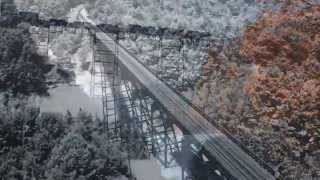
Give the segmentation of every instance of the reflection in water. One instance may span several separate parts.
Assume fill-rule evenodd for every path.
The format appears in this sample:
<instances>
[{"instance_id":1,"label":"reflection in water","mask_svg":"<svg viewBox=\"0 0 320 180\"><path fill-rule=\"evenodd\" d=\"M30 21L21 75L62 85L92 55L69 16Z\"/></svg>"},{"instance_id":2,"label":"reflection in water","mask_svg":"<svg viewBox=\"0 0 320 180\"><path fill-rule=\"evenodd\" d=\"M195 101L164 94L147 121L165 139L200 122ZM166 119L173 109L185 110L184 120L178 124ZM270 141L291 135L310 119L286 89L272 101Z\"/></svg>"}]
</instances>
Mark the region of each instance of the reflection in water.
<instances>
[{"instance_id":1,"label":"reflection in water","mask_svg":"<svg viewBox=\"0 0 320 180\"><path fill-rule=\"evenodd\" d=\"M135 177L139 180L177 180L181 179L181 171L180 167L168 168L167 169L161 166L157 160L152 157L148 160L132 160L132 170Z\"/></svg>"},{"instance_id":2,"label":"reflection in water","mask_svg":"<svg viewBox=\"0 0 320 180\"><path fill-rule=\"evenodd\" d=\"M101 108L101 100L90 97L83 91L83 89L78 86L64 85L60 85L59 87L55 88L49 90L50 96L41 98L40 101L41 112L53 112L64 113L68 110L74 115L78 113L79 109L82 109L92 114L93 115L101 118L102 111Z\"/></svg>"}]
</instances>

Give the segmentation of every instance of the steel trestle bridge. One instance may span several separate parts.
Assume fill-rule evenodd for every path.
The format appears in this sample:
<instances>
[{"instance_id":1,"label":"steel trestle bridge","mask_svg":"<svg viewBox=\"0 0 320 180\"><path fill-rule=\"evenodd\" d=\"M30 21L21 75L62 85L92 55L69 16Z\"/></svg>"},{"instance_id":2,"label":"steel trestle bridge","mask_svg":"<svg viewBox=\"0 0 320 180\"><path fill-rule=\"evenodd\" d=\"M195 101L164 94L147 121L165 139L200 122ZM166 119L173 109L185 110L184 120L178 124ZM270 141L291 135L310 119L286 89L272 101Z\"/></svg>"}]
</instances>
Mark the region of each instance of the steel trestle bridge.
<instances>
[{"instance_id":1,"label":"steel trestle bridge","mask_svg":"<svg viewBox=\"0 0 320 180\"><path fill-rule=\"evenodd\" d=\"M182 175L183 179L187 178L196 180L227 179L252 180L270 180L275 179L270 169L244 149L226 132L209 122L207 116L200 111L165 83L169 77L159 77L151 71L119 43L126 33L130 32L107 30L106 26L97 25L87 17L83 17L84 22L77 22L69 23L63 20L40 20L35 13L19 12L20 16L11 19L1 17L1 26L11 26L11 22L27 22L41 30L30 32L37 37L37 44L44 54L48 53L48 46L53 37L65 31L89 35L93 52L91 72L92 76L91 95L101 97L103 108L103 123L105 131L109 134L108 143L120 143L128 148L130 159L143 159L155 156L163 166L168 168L174 166L179 165L188 176ZM182 48L184 43L193 43L203 41L208 43L207 47L210 47L210 41L201 33L192 33L198 38L189 38L193 35L183 36L173 33L169 36L164 33L152 33L147 34L143 31L143 35L159 37L159 48L165 49L163 42L167 39L174 39L177 44L167 46L166 48L176 49L178 53L183 54ZM182 70L181 61L179 66L173 66L174 71ZM136 30L133 34L140 34Z\"/></svg>"}]
</instances>

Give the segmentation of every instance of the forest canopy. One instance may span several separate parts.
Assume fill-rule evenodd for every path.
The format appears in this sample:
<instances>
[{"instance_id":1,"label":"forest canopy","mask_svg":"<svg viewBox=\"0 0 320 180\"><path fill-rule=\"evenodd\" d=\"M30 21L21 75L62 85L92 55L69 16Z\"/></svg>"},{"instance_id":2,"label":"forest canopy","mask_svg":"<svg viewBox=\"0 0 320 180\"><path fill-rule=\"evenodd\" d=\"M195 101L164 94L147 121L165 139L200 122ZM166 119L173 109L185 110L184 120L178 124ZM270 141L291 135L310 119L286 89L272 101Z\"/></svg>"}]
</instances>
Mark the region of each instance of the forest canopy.
<instances>
[{"instance_id":1,"label":"forest canopy","mask_svg":"<svg viewBox=\"0 0 320 180\"><path fill-rule=\"evenodd\" d=\"M279 0L279 8L265 11L261 13L261 17L244 29L243 36L235 39L225 46L213 48L209 51L209 60L203 67L204 75L198 84L198 94L194 101L217 123L227 129L242 143L273 168L278 179L295 179L316 178L320 177L320 96L320 33L320 9L319 2L299 0Z\"/></svg>"},{"instance_id":2,"label":"forest canopy","mask_svg":"<svg viewBox=\"0 0 320 180\"><path fill-rule=\"evenodd\" d=\"M314 1L292 0L286 0L284 4L283 8L277 12L267 12L253 25L246 29L241 46L240 53L252 64L256 67L256 71L248 78L244 88L254 109L261 119L270 125L281 124L288 126L289 131L282 131L283 142L287 145L281 149L294 159L300 161L299 165L286 165L288 169L283 171L284 176L287 172L289 177L302 177L307 170L311 177L320 177L319 171L320 125L320 37L320 5L312 3ZM294 174L293 169L300 173Z\"/></svg>"},{"instance_id":3,"label":"forest canopy","mask_svg":"<svg viewBox=\"0 0 320 180\"><path fill-rule=\"evenodd\" d=\"M0 27L0 91L11 91L14 95L19 94L29 95L31 93L46 94L47 88L45 80L46 66L45 62L45 58L37 54L37 47L32 39L28 29L30 25L26 24L21 24L14 28L6 28Z\"/></svg>"},{"instance_id":4,"label":"forest canopy","mask_svg":"<svg viewBox=\"0 0 320 180\"><path fill-rule=\"evenodd\" d=\"M93 119L92 116L80 110L78 115L74 117L69 113L65 115L53 113L40 113L39 108L30 107L18 108L13 114L6 112L0 112L0 177L4 179L32 179L43 180L47 179L54 180L83 180L87 179L94 180L105 180L128 176L128 169L126 163L126 154L115 144L108 144L106 135L101 127L100 121Z\"/></svg>"},{"instance_id":5,"label":"forest canopy","mask_svg":"<svg viewBox=\"0 0 320 180\"><path fill-rule=\"evenodd\" d=\"M258 67L258 71L248 80L246 89L254 108L262 115L267 117L267 119L282 119L298 129L306 129L308 134L311 138L319 133L320 103L320 23L320 5L309 6L299 1L295 4L290 4L277 13L267 13L258 21L252 26L246 30L241 49L241 53L251 62ZM312 139L308 141L302 140L301 143L306 145L306 150L314 149L319 146L319 141Z\"/></svg>"}]
</instances>

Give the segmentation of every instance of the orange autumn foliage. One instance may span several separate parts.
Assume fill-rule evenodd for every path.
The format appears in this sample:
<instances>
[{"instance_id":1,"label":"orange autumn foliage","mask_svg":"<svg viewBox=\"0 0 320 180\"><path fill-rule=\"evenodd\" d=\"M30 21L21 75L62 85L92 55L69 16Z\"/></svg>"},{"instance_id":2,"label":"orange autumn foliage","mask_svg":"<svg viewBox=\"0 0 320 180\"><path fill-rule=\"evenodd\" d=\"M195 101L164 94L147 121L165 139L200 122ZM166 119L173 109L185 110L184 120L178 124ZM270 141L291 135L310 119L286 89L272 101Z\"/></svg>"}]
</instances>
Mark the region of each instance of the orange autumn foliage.
<instances>
[{"instance_id":1,"label":"orange autumn foliage","mask_svg":"<svg viewBox=\"0 0 320 180\"><path fill-rule=\"evenodd\" d=\"M257 70L247 82L245 88L255 109L263 116L273 119L282 119L294 124L298 122L305 121L313 122L316 125L309 129L311 133L320 127L319 118L320 120L320 5L310 5L307 1L297 0L293 1L291 0L279 11L275 13L267 12L253 25L246 29L241 47L240 53L256 66Z\"/></svg>"}]
</instances>

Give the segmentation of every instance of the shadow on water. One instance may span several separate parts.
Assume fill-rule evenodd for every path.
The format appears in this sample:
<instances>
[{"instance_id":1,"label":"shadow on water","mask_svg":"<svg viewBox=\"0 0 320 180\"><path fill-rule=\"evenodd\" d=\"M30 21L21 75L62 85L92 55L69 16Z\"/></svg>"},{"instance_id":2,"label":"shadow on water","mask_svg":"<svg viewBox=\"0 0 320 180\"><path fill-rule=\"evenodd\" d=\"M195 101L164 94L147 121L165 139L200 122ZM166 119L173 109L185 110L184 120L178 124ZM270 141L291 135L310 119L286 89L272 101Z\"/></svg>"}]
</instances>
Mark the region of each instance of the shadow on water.
<instances>
[{"instance_id":1,"label":"shadow on water","mask_svg":"<svg viewBox=\"0 0 320 180\"><path fill-rule=\"evenodd\" d=\"M101 110L100 101L101 100L90 97L78 86L65 85L61 85L56 88L48 90L50 95L51 96L40 98L40 103L39 103L42 112L52 112L65 113L67 109L68 110L72 113L70 114L76 115L79 111L79 109L83 109L92 114L100 118L102 113Z\"/></svg>"},{"instance_id":2,"label":"shadow on water","mask_svg":"<svg viewBox=\"0 0 320 180\"><path fill-rule=\"evenodd\" d=\"M156 111L160 111L160 115L155 117L151 117L149 125L155 122L159 119L164 120L163 126L161 126L160 131L157 131L161 124L156 123L152 127L153 131L149 132L148 130L145 130L144 134L157 134L153 137L157 140L157 135L162 136L166 136L168 133L168 128L171 124L175 124L175 133L178 141L179 147L177 151L167 154L173 157L175 163L174 167L180 167L175 169L171 167L167 168L173 170L170 172L175 171L173 176L182 179L182 175L185 176L185 180L227 180L225 179L233 180L234 178L230 175L228 171L222 167L220 163L205 150L204 145L200 143L193 137L192 133L188 132L177 120L175 120L171 113L167 111L159 101L140 83L134 77L127 69L121 66L122 70L121 78L122 78L130 82L133 86L134 92L133 90L134 97L138 98L144 98L148 97L151 103L149 105L150 111L153 115ZM139 167L144 165L148 166L152 166L152 158L148 161L139 161L135 162L138 167L134 167L139 171ZM181 168L184 169L185 174L183 175L181 173ZM172 140L172 138L168 138L167 142ZM153 154L155 157L158 154ZM139 112L139 105L138 110Z\"/></svg>"}]
</instances>

